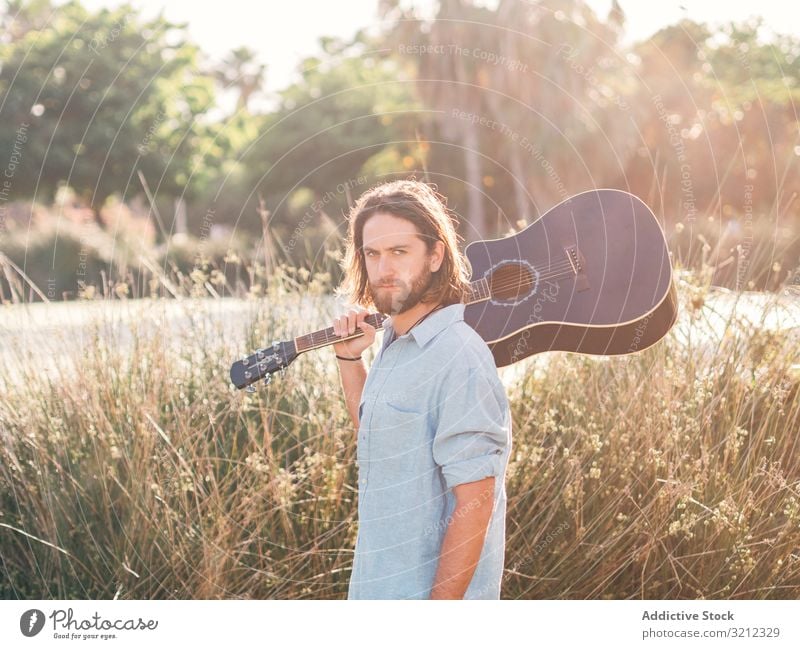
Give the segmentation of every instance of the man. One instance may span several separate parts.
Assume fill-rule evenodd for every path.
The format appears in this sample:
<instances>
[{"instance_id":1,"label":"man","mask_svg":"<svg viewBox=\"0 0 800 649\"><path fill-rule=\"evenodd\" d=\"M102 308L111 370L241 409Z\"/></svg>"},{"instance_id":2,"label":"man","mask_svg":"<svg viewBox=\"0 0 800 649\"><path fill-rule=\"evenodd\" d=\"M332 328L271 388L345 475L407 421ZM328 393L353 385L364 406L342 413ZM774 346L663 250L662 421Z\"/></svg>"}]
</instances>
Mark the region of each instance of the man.
<instances>
[{"instance_id":1,"label":"man","mask_svg":"<svg viewBox=\"0 0 800 649\"><path fill-rule=\"evenodd\" d=\"M344 282L338 292L355 304L385 313L383 346L367 374L360 354L375 341L375 328L364 321L367 311L353 311L336 319L332 328L338 336L351 335L360 329L365 335L334 345L347 407L358 431L359 527L348 599L499 599L504 558L506 497L504 481L511 445L511 421L508 402L489 348L476 332L463 321L464 299L470 283L466 259L458 252L456 229L443 203L427 185L414 181L397 181L375 187L359 198L350 215Z\"/></svg>"}]
</instances>

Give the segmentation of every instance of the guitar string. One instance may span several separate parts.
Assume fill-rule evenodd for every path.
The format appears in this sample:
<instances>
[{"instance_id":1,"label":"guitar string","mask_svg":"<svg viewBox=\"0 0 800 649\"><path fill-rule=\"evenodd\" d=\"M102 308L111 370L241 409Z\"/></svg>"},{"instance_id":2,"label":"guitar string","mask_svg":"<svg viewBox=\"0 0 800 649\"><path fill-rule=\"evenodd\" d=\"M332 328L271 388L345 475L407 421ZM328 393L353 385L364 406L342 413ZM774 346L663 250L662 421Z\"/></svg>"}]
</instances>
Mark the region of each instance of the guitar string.
<instances>
[{"instance_id":1,"label":"guitar string","mask_svg":"<svg viewBox=\"0 0 800 649\"><path fill-rule=\"evenodd\" d=\"M518 282L512 282L505 284L490 285L492 289L501 291L515 287L524 288L542 280L552 279L561 276L567 276L572 274L572 264L568 261L559 266L554 266L548 271L555 271L540 276L536 279L532 281ZM332 341L337 341L341 338L337 336L332 338L329 337L328 330L322 330L319 332L313 332L302 337L310 336L312 339L311 343L317 343L313 336L321 334L325 335L325 342ZM570 271L568 274L565 274L566 269ZM477 291L473 291L475 294Z\"/></svg>"},{"instance_id":2,"label":"guitar string","mask_svg":"<svg viewBox=\"0 0 800 649\"><path fill-rule=\"evenodd\" d=\"M512 282L505 284L491 285L491 289L500 291L516 287L523 288L534 284L538 281L553 279L560 276L570 276L573 272L573 265L568 261L563 263L560 267L554 265L550 270L549 274L542 275L533 281L517 282ZM301 338L310 337L312 344L324 343L327 344L341 340L342 338L338 336L330 337L326 329L319 332L313 332L300 337ZM325 337L323 341L316 341L315 335L324 334ZM565 273L568 269L570 273Z\"/></svg>"},{"instance_id":3,"label":"guitar string","mask_svg":"<svg viewBox=\"0 0 800 649\"><path fill-rule=\"evenodd\" d=\"M511 283L504 285L497 285L491 284L492 288L496 288L499 290L503 290L511 288L515 286L527 286L539 281L552 278L557 277L563 274L565 270L572 270L572 265L569 261L560 266L554 266L548 270L549 274L542 274L537 279L532 282L523 283L519 283L512 281Z\"/></svg>"}]
</instances>

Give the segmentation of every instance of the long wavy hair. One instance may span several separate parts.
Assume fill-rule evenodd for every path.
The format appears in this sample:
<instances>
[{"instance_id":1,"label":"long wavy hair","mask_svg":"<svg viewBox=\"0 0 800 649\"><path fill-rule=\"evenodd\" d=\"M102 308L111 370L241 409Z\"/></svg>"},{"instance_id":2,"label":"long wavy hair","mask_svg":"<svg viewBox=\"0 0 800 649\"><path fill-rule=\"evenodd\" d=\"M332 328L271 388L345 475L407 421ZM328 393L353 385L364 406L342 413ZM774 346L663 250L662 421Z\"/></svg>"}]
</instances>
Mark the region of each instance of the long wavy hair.
<instances>
[{"instance_id":1,"label":"long wavy hair","mask_svg":"<svg viewBox=\"0 0 800 649\"><path fill-rule=\"evenodd\" d=\"M350 303L366 308L375 307L371 295L363 248L363 228L367 220L376 213L387 213L413 223L426 246L428 255L432 254L436 241L444 242L444 257L440 268L433 273L431 285L422 297L421 302L448 305L462 302L469 295L471 271L468 260L459 250L458 243L461 238L457 233L454 218L446 207L446 199L425 183L414 180L398 180L377 185L361 195L352 208L348 217L349 224L345 255L341 265L344 271L344 279L336 291L337 296L344 296Z\"/></svg>"}]
</instances>

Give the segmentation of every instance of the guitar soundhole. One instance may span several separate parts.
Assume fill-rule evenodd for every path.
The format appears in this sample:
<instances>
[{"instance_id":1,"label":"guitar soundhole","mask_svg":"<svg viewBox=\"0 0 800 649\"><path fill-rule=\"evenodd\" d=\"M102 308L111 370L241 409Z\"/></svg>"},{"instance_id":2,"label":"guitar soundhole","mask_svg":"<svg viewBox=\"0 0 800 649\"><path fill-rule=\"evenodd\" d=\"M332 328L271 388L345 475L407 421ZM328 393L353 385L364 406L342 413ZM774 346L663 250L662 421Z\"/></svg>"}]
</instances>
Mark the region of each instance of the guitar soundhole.
<instances>
[{"instance_id":1,"label":"guitar soundhole","mask_svg":"<svg viewBox=\"0 0 800 649\"><path fill-rule=\"evenodd\" d=\"M516 301L532 293L538 280L533 267L514 262L509 262L496 267L492 272L489 281L492 296L497 300Z\"/></svg>"}]
</instances>

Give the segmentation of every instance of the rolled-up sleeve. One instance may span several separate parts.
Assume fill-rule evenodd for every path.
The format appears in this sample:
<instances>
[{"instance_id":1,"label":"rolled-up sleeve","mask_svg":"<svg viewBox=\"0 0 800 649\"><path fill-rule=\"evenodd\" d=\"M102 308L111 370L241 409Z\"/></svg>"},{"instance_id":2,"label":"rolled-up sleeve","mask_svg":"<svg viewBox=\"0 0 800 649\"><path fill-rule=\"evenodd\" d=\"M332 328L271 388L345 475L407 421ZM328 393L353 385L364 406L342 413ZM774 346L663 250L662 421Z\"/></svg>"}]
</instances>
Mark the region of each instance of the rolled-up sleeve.
<instances>
[{"instance_id":1,"label":"rolled-up sleeve","mask_svg":"<svg viewBox=\"0 0 800 649\"><path fill-rule=\"evenodd\" d=\"M487 477L502 475L502 457L509 444L509 419L508 404L501 384L490 379L484 370L470 367L469 371L450 375L443 384L438 405L438 418L433 444L433 459L441 469L448 490L463 483L473 482Z\"/></svg>"}]
</instances>

